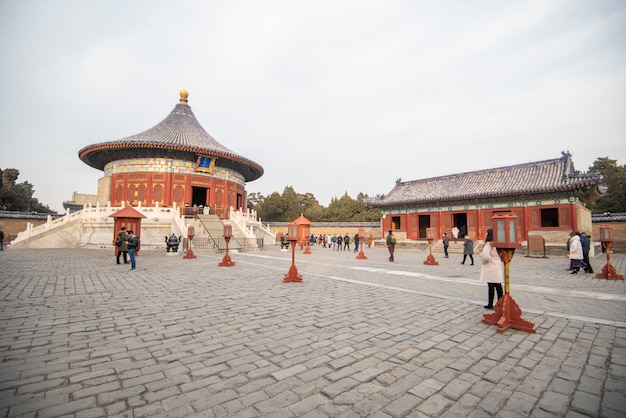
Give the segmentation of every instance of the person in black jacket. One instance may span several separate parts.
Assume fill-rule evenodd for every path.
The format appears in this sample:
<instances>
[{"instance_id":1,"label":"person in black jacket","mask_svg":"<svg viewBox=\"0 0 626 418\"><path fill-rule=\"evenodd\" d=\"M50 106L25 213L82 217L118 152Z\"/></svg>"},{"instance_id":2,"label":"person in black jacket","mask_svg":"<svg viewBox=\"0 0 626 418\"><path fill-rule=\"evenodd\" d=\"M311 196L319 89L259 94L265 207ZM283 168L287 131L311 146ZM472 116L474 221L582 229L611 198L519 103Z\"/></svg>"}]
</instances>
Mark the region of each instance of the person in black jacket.
<instances>
[{"instance_id":1,"label":"person in black jacket","mask_svg":"<svg viewBox=\"0 0 626 418\"><path fill-rule=\"evenodd\" d=\"M464 242L464 246L463 261L460 263L462 264L466 263L465 262L468 255L471 261L471 265L474 265L473 253L474 247L474 243L472 239L468 234L465 238Z\"/></svg>"},{"instance_id":2,"label":"person in black jacket","mask_svg":"<svg viewBox=\"0 0 626 418\"><path fill-rule=\"evenodd\" d=\"M138 249L139 245L139 239L132 230L128 230L128 253L130 258L131 264L131 270L136 270L136 253Z\"/></svg>"},{"instance_id":3,"label":"person in black jacket","mask_svg":"<svg viewBox=\"0 0 626 418\"><path fill-rule=\"evenodd\" d=\"M583 253L583 261L585 264L584 269L585 273L593 273L593 270L591 266L589 258L590 244L590 237L584 232L580 232L580 239L582 247Z\"/></svg>"},{"instance_id":4,"label":"person in black jacket","mask_svg":"<svg viewBox=\"0 0 626 418\"><path fill-rule=\"evenodd\" d=\"M445 258L448 258L449 256L448 251L450 239L447 234L447 233L444 232L442 240L443 244L444 254L445 254Z\"/></svg>"}]
</instances>

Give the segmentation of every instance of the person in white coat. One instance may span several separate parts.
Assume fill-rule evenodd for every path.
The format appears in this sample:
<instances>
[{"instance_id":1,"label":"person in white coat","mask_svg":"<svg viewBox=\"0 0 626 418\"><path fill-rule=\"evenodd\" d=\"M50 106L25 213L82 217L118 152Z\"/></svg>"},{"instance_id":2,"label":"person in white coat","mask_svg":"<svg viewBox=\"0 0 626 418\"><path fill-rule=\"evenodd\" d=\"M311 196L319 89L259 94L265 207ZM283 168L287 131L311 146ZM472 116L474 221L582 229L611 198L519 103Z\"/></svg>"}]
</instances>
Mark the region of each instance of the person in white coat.
<instances>
[{"instance_id":1,"label":"person in white coat","mask_svg":"<svg viewBox=\"0 0 626 418\"><path fill-rule=\"evenodd\" d=\"M580 239L580 233L576 232L571 232L570 235L571 237L569 241L569 249L570 267L572 271L571 274L577 274L580 268L582 267L586 269L586 265L583 260L584 258L582 245Z\"/></svg>"},{"instance_id":2,"label":"person in white coat","mask_svg":"<svg viewBox=\"0 0 626 418\"><path fill-rule=\"evenodd\" d=\"M498 300L503 296L503 289L502 285L503 281L503 271L502 262L497 252L496 248L492 246L493 238L493 229L488 229L483 249L480 255L481 263L481 267L480 280L488 284L488 304L483 307L486 309L494 309L493 301L495 292L497 292Z\"/></svg>"}]
</instances>

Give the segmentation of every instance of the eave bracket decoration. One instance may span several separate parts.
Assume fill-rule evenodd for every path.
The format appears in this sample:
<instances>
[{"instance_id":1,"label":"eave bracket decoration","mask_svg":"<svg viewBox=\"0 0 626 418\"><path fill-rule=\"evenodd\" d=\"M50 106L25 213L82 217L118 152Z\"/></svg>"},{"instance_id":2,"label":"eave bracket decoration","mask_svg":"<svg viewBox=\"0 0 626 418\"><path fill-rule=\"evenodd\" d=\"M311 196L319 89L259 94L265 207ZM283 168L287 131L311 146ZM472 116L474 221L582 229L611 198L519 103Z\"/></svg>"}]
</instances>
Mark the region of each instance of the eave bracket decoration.
<instances>
[{"instance_id":1,"label":"eave bracket decoration","mask_svg":"<svg viewBox=\"0 0 626 418\"><path fill-rule=\"evenodd\" d=\"M198 155L198 157L194 169L197 172L202 172L210 174L213 172L215 164L216 158L204 155Z\"/></svg>"}]
</instances>

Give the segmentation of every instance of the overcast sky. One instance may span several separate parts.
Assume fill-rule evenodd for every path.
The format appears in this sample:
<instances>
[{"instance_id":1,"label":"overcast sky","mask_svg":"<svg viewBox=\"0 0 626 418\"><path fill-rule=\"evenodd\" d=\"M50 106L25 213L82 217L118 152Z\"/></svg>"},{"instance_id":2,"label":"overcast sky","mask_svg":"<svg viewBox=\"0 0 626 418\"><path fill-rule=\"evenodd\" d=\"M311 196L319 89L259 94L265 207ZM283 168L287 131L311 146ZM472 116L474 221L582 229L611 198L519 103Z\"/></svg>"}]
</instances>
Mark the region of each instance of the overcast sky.
<instances>
[{"instance_id":1,"label":"overcast sky","mask_svg":"<svg viewBox=\"0 0 626 418\"><path fill-rule=\"evenodd\" d=\"M0 168L18 168L18 182L28 181L35 186L35 197L52 209L62 211L62 202L72 198L72 191L95 194L102 172L85 165L77 156L83 146L130 136L155 126L173 110L181 89L189 90L189 104L204 129L226 147L264 167L264 176L246 185L247 191L267 195L291 185L297 193L313 193L325 207L334 196L389 193L399 177L405 181L556 158L569 149L577 170L585 171L599 157L609 157L626 165L626 4L623 0L455 1L324 1L266 1L0 0L0 142Z\"/></svg>"}]
</instances>

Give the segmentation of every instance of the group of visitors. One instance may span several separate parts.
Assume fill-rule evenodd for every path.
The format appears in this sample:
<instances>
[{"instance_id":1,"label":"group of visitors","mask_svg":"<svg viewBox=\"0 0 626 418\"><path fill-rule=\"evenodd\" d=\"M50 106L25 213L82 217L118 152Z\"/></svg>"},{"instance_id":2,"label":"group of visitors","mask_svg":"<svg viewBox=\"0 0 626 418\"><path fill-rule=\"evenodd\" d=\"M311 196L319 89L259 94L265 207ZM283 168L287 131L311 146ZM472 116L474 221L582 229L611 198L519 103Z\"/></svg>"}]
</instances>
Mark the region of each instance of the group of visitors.
<instances>
[{"instance_id":1,"label":"group of visitors","mask_svg":"<svg viewBox=\"0 0 626 418\"><path fill-rule=\"evenodd\" d=\"M129 230L123 225L118 233L116 241L114 243L117 248L116 254L117 264L121 264L120 260L120 256L122 256L124 264L131 263L131 270L136 270L136 253L139 248L139 237L135 234L133 230Z\"/></svg>"},{"instance_id":2,"label":"group of visitors","mask_svg":"<svg viewBox=\"0 0 626 418\"><path fill-rule=\"evenodd\" d=\"M465 264L466 259L469 257L472 266L474 263L473 255L474 251L474 242L470 235L466 235L464 239L463 246L464 246L463 257L461 264ZM449 247L450 239L444 231L442 240L444 252L444 257L449 259L449 255L448 251ZM454 242L456 243L458 239L459 229L455 226L452 231L454 238Z\"/></svg>"},{"instance_id":3,"label":"group of visitors","mask_svg":"<svg viewBox=\"0 0 626 418\"><path fill-rule=\"evenodd\" d=\"M585 273L593 273L589 258L590 244L590 237L584 232L570 232L570 237L567 242L568 255L569 257L571 274L578 274L579 270L582 268Z\"/></svg>"},{"instance_id":4,"label":"group of visitors","mask_svg":"<svg viewBox=\"0 0 626 418\"><path fill-rule=\"evenodd\" d=\"M503 274L502 263L495 247L492 246L493 238L493 229L488 229L484 246L480 256L482 264L480 276L480 280L488 284L488 303L484 307L487 309L494 309L493 301L494 293L497 293L498 301L503 295ZM568 258L569 256L571 274L577 274L581 268L587 273L593 273L589 258L590 244L590 238L585 232L570 232L570 237L567 242Z\"/></svg>"},{"instance_id":5,"label":"group of visitors","mask_svg":"<svg viewBox=\"0 0 626 418\"><path fill-rule=\"evenodd\" d=\"M350 251L351 247L350 246L352 239L348 233L344 235L338 234L321 234L317 236L311 234L310 239L310 246L316 243L323 248L328 248L337 251ZM359 252L360 238L358 233L356 233L353 238L354 246L353 252ZM374 239L370 233L367 243L368 247L372 246Z\"/></svg>"},{"instance_id":6,"label":"group of visitors","mask_svg":"<svg viewBox=\"0 0 626 418\"><path fill-rule=\"evenodd\" d=\"M483 248L480 254L481 267L480 280L488 284L488 301L484 308L489 309L494 309L494 298L497 294L497 302L503 295L503 272L502 263L496 248L492 246L493 238L493 230L488 228ZM585 232L571 232L567 245L571 274L577 274L581 268L587 273L594 273L589 261L590 239ZM131 270L136 270L136 252L139 246L139 240L132 230L127 231L125 226L118 232L117 259L117 264L120 264L120 254L125 264L131 262ZM317 244L323 247L338 251L350 250L351 237L348 233L344 235L338 234L323 234L316 236L312 234L310 238L310 244ZM469 256L471 265L474 265L474 242L470 236L466 235L463 242L464 247L462 265ZM391 229L385 239L389 254L389 261L394 262L396 238ZM448 251L450 239L445 232L442 238L445 256L449 258ZM360 240L358 232L354 237L354 252L358 251ZM367 242L368 248L372 246L374 238L370 235ZM459 236L453 232L455 243ZM130 261L126 260L128 255Z\"/></svg>"}]
</instances>

